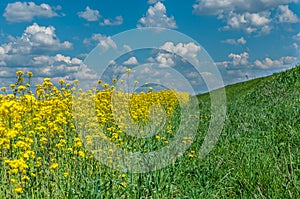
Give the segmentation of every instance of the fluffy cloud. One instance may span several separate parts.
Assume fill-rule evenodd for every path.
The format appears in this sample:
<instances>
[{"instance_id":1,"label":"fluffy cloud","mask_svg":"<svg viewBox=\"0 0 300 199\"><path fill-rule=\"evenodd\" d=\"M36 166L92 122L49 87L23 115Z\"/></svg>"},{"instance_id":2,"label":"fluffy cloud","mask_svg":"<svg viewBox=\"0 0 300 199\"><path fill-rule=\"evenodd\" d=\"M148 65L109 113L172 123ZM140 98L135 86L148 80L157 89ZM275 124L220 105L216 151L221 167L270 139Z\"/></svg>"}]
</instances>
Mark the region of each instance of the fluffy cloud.
<instances>
[{"instance_id":1,"label":"fluffy cloud","mask_svg":"<svg viewBox=\"0 0 300 199\"><path fill-rule=\"evenodd\" d=\"M249 55L246 51L240 54L236 54L232 53L228 56L231 60L230 61L216 62L216 66L217 65L222 75L225 84L230 84L235 83L240 81L244 81L264 75L269 75L277 71L281 70L285 68L289 67L294 64L297 58L292 56L288 56L282 57L278 59L272 59L268 57L261 60L255 60L254 62L249 60Z\"/></svg>"},{"instance_id":2,"label":"fluffy cloud","mask_svg":"<svg viewBox=\"0 0 300 199\"><path fill-rule=\"evenodd\" d=\"M99 21L100 18L103 18L103 20L103 21L99 23L99 25L104 26L117 26L122 24L123 22L123 17L121 16L117 16L113 19L104 18L99 14L101 13L97 10L92 10L88 5L85 10L85 11L78 12L77 14L79 17L84 19L90 22Z\"/></svg>"},{"instance_id":3,"label":"fluffy cloud","mask_svg":"<svg viewBox=\"0 0 300 199\"><path fill-rule=\"evenodd\" d=\"M198 55L198 54L201 49L201 47L196 44L192 42L186 43L179 43L175 44L172 42L167 42L158 48L162 50L163 51L158 52L154 58L150 57L146 60L151 63L157 63L160 68L164 68L171 67L175 66L176 62L177 62L179 57L178 56L182 57L183 59L188 61L192 64L197 65L199 64Z\"/></svg>"},{"instance_id":4,"label":"fluffy cloud","mask_svg":"<svg viewBox=\"0 0 300 199\"><path fill-rule=\"evenodd\" d=\"M201 49L201 47L196 44L192 42L188 43L179 43L175 45L173 42L167 42L162 46L159 48L165 50L167 50L166 51L180 55L182 57L188 61L193 64L197 64L199 63L198 58L198 54Z\"/></svg>"},{"instance_id":5,"label":"fluffy cloud","mask_svg":"<svg viewBox=\"0 0 300 199\"><path fill-rule=\"evenodd\" d=\"M278 13L279 11L278 18L279 22L282 23L295 23L299 22L299 19L295 13L289 9L288 5L280 5L278 8Z\"/></svg>"},{"instance_id":6,"label":"fluffy cloud","mask_svg":"<svg viewBox=\"0 0 300 199\"><path fill-rule=\"evenodd\" d=\"M221 0L223 1L217 0L197 0L195 5L193 5L194 11L195 14L204 15L217 15L230 12L232 11L237 12L249 12L254 13L272 9L277 7L281 5L287 4L299 1L297 0Z\"/></svg>"},{"instance_id":7,"label":"fluffy cloud","mask_svg":"<svg viewBox=\"0 0 300 199\"><path fill-rule=\"evenodd\" d=\"M294 49L298 51L299 47L297 43L293 43L292 46Z\"/></svg>"},{"instance_id":8,"label":"fluffy cloud","mask_svg":"<svg viewBox=\"0 0 300 199\"><path fill-rule=\"evenodd\" d=\"M32 25L27 27L21 37L16 37L18 38L11 37L11 42L0 45L0 57L2 61L1 65L10 66L15 64L18 65L26 65L31 58L31 56L44 54L45 53L50 53L59 50L64 50L72 48L72 44L68 41L60 42L55 33L55 28L52 26L47 27L41 26L35 23Z\"/></svg>"},{"instance_id":9,"label":"fluffy cloud","mask_svg":"<svg viewBox=\"0 0 300 199\"><path fill-rule=\"evenodd\" d=\"M248 57L249 59L249 54L246 52L244 52L240 54L234 54L232 53L227 56L232 59L232 62L231 62L233 66L245 66L249 64Z\"/></svg>"},{"instance_id":10,"label":"fluffy cloud","mask_svg":"<svg viewBox=\"0 0 300 199\"><path fill-rule=\"evenodd\" d=\"M162 2L164 0L148 0L147 4L148 3L149 4L154 4L158 2Z\"/></svg>"},{"instance_id":11,"label":"fluffy cloud","mask_svg":"<svg viewBox=\"0 0 300 199\"><path fill-rule=\"evenodd\" d=\"M0 85L6 86L11 82L15 81L14 75L16 70L30 71L34 73L34 80L33 85L37 83L41 83L44 76L45 77L51 77L53 81L57 83L59 79L72 80L85 77L85 78L94 79L96 78L95 73L86 67L83 63L83 61L77 58L66 56L61 54L57 54L53 56L43 55L31 56L27 56L23 61L24 66L20 67L20 65L14 66L16 65L9 65L1 67L0 80L6 80L4 81L0 81Z\"/></svg>"},{"instance_id":12,"label":"fluffy cloud","mask_svg":"<svg viewBox=\"0 0 300 199\"><path fill-rule=\"evenodd\" d=\"M32 63L37 66L38 65L42 66L47 65L56 65L59 63L61 63L67 66L74 65L80 65L83 63L82 60L81 60L77 58L72 58L68 56L65 56L61 54L57 54L54 56L43 55L34 57L33 56Z\"/></svg>"},{"instance_id":13,"label":"fluffy cloud","mask_svg":"<svg viewBox=\"0 0 300 199\"><path fill-rule=\"evenodd\" d=\"M163 67L161 68L167 67L171 67L175 65L175 63L173 59L174 58L172 54L166 53L158 53L158 54L155 60L159 63L159 67Z\"/></svg>"},{"instance_id":14,"label":"fluffy cloud","mask_svg":"<svg viewBox=\"0 0 300 199\"><path fill-rule=\"evenodd\" d=\"M228 56L229 59L230 57L230 61L216 62L216 65L220 67L221 68L225 68L227 72L228 71L236 71L237 69L242 70L247 70L248 72L252 70L256 70L261 71L261 69L266 70L270 70L282 68L293 64L297 59L296 57L290 56L281 57L280 59L272 59L268 57L264 58L263 60L259 60L257 59L253 62L249 60L249 54L248 52L244 52L239 54L230 53Z\"/></svg>"},{"instance_id":15,"label":"fluffy cloud","mask_svg":"<svg viewBox=\"0 0 300 199\"><path fill-rule=\"evenodd\" d=\"M176 21L175 21L173 16L169 17L166 15L167 11L165 6L163 3L159 2L157 2L154 6L150 6L148 10L147 11L146 16L141 18L138 23L137 27L153 27L172 28L177 28Z\"/></svg>"},{"instance_id":16,"label":"fluffy cloud","mask_svg":"<svg viewBox=\"0 0 300 199\"><path fill-rule=\"evenodd\" d=\"M138 61L136 57L131 57L126 61L122 63L125 65L138 65Z\"/></svg>"},{"instance_id":17,"label":"fluffy cloud","mask_svg":"<svg viewBox=\"0 0 300 199\"><path fill-rule=\"evenodd\" d=\"M54 56L42 55L33 57L31 61L31 65L36 67L29 69L36 75L34 76L62 77L74 79L75 79L76 75L83 65L83 61L77 58L72 58L68 56L65 56L61 54L57 54Z\"/></svg>"},{"instance_id":18,"label":"fluffy cloud","mask_svg":"<svg viewBox=\"0 0 300 199\"><path fill-rule=\"evenodd\" d=\"M247 42L245 38L243 37L240 38L236 40L234 39L228 39L221 41L221 43L225 43L233 45L240 45L238 44L243 45L245 45Z\"/></svg>"},{"instance_id":19,"label":"fluffy cloud","mask_svg":"<svg viewBox=\"0 0 300 199\"><path fill-rule=\"evenodd\" d=\"M31 52L32 54L35 49L37 53L38 52L53 51L65 49L69 49L73 46L70 42L66 41L62 43L60 41L57 37L55 33L55 28L52 26L47 27L43 26L39 26L36 22L34 24L26 28L25 32L24 33L21 38L22 39L16 40L20 43L30 43L31 47Z\"/></svg>"},{"instance_id":20,"label":"fluffy cloud","mask_svg":"<svg viewBox=\"0 0 300 199\"><path fill-rule=\"evenodd\" d=\"M49 18L56 16L58 16L59 15L55 12L53 10L49 5L44 3L39 5L37 5L33 2L17 2L13 3L10 3L6 6L5 11L3 15L7 21L12 22L25 22L32 21L34 17L38 17Z\"/></svg>"},{"instance_id":21,"label":"fluffy cloud","mask_svg":"<svg viewBox=\"0 0 300 199\"><path fill-rule=\"evenodd\" d=\"M53 26L45 27L35 23L32 25L27 27L21 37L15 38L10 37L11 41L0 46L0 56L1 77L5 77L7 78L14 77L14 74L17 69L21 69L27 71L31 71L35 73L35 77L43 77L47 76L52 77L70 77L70 74L75 74L79 68L83 66L82 60L75 58L68 57L61 54L57 54L53 56L44 54L52 54L59 50L63 50L70 49L73 45L67 41L61 43L55 33L55 29ZM1 81L0 84L4 84ZM14 81L13 79L10 81Z\"/></svg>"},{"instance_id":22,"label":"fluffy cloud","mask_svg":"<svg viewBox=\"0 0 300 199\"><path fill-rule=\"evenodd\" d=\"M296 41L300 41L300 31L298 34L293 36L293 39Z\"/></svg>"},{"instance_id":23,"label":"fluffy cloud","mask_svg":"<svg viewBox=\"0 0 300 199\"><path fill-rule=\"evenodd\" d=\"M281 68L287 65L291 64L297 60L297 58L295 57L289 56L285 56L287 57L283 57L277 60L273 60L270 58L268 58L268 57L261 61L260 60L256 60L254 63L255 66L261 69Z\"/></svg>"},{"instance_id":24,"label":"fluffy cloud","mask_svg":"<svg viewBox=\"0 0 300 199\"><path fill-rule=\"evenodd\" d=\"M52 81L56 83L61 79L69 80L71 81L78 78L85 79L93 80L97 79L97 74L86 66L81 59L74 57L73 58L61 54L57 54L53 56L43 55L31 56L27 56L23 67L11 65L1 67L0 79L0 85L7 86L8 83L15 81L14 75L16 70L30 71L34 73L34 78L33 85L37 83L41 83L44 77L51 77ZM6 80L2 82L1 80Z\"/></svg>"},{"instance_id":25,"label":"fluffy cloud","mask_svg":"<svg viewBox=\"0 0 300 199\"><path fill-rule=\"evenodd\" d=\"M232 12L226 16L221 16L218 18L226 20L227 25L224 28L224 30L235 29L243 29L245 32L250 33L258 31L260 31L267 34L271 29L270 23L271 21L270 16L270 12L250 13L249 12L241 13L242 14Z\"/></svg>"},{"instance_id":26,"label":"fluffy cloud","mask_svg":"<svg viewBox=\"0 0 300 199\"><path fill-rule=\"evenodd\" d=\"M92 21L98 21L101 16L99 11L97 10L95 10L91 9L88 5L85 10L86 11L78 12L77 14L79 17L91 22Z\"/></svg>"},{"instance_id":27,"label":"fluffy cloud","mask_svg":"<svg viewBox=\"0 0 300 199\"><path fill-rule=\"evenodd\" d=\"M194 9L194 14L203 15L210 15L217 16L219 20L223 20L226 24L222 30L241 29L250 34L256 32L263 34L269 34L272 29L274 24L277 20L281 23L294 23L299 20L297 16L289 9L287 4L299 1L297 0L232 0L220 1L218 0L197 0L196 4L193 5ZM276 7L278 10L276 15L275 11Z\"/></svg>"},{"instance_id":28,"label":"fluffy cloud","mask_svg":"<svg viewBox=\"0 0 300 199\"><path fill-rule=\"evenodd\" d=\"M114 26L121 25L123 22L123 17L121 16L116 16L114 20L108 19L104 19L103 22L100 23L101 26Z\"/></svg>"},{"instance_id":29,"label":"fluffy cloud","mask_svg":"<svg viewBox=\"0 0 300 199\"><path fill-rule=\"evenodd\" d=\"M96 41L98 45L102 47L103 50L109 50L107 49L112 48L116 49L117 48L117 44L114 42L110 36L106 36L101 34L93 34L91 38L87 39L88 38L84 39L83 43L87 45L90 45L91 43Z\"/></svg>"}]
</instances>

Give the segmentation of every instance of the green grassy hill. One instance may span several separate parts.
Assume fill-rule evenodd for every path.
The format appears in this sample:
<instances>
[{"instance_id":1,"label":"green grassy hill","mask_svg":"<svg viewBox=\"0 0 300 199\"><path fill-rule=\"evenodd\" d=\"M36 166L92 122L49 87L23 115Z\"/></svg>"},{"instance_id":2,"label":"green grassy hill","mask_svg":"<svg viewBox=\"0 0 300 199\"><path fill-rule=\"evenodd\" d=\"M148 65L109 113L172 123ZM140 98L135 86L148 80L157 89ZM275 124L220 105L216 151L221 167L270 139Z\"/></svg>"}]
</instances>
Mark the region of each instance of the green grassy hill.
<instances>
[{"instance_id":1,"label":"green grassy hill","mask_svg":"<svg viewBox=\"0 0 300 199\"><path fill-rule=\"evenodd\" d=\"M227 116L224 128L217 144L207 157L203 159L197 157L208 128L210 117L210 98L208 93L197 96L201 110L199 132L191 147L186 154L177 160L175 164L154 172L143 174L133 174L132 178L137 187L127 188L126 196L130 197L139 198L143 196L147 198L241 198L298 198L300 194L300 113L300 65L290 70L270 76L232 85L226 87L227 99Z\"/></svg>"},{"instance_id":2,"label":"green grassy hill","mask_svg":"<svg viewBox=\"0 0 300 199\"><path fill-rule=\"evenodd\" d=\"M46 147L33 149L40 153L46 154L43 164L47 166L31 167L37 169L29 171L34 174L39 171L37 175L32 175L32 181L24 187L24 194L11 195L12 186L14 181L8 173L0 160L0 179L2 183L0 187L0 198L144 198L165 199L174 198L178 199L203 198L299 198L300 194L300 81L300 65L289 70L269 76L225 87L227 98L227 114L223 130L213 150L204 158L199 157L202 144L207 132L212 117L210 109L210 94L208 93L197 96L200 109L200 116L198 133L189 149L183 154L179 154L175 162L162 169L147 173L131 173L125 170L120 171L106 166L91 155L86 154L79 150L84 150L81 142L77 137L76 132L72 127L64 126L67 139L72 149L65 145L52 153L50 144L54 144L55 138ZM153 135L154 141L153 147L150 142L135 142L139 148L155 151L158 147L154 143L167 143L157 139ZM180 109L174 111L174 127L180 123ZM44 163L56 161L60 164L51 164L50 168ZM0 149L0 157L4 158L5 154ZM181 141L187 143L191 138L186 138ZM43 163L39 160L31 164ZM25 163L18 163L17 168ZM21 176L20 170L15 174ZM155 159L149 163L150 167ZM61 135L58 142L61 143ZM113 156L112 151L108 152Z\"/></svg>"},{"instance_id":3,"label":"green grassy hill","mask_svg":"<svg viewBox=\"0 0 300 199\"><path fill-rule=\"evenodd\" d=\"M187 179L192 185L186 187L186 192L193 192L197 191L200 197L233 198L297 198L300 194L300 103L300 65L290 70L267 77L257 79L246 82L228 86L226 88L228 113L225 127L219 140L218 144L210 154L204 161L198 160L191 172L196 172ZM204 107L209 106L208 94L198 96L200 103ZM194 147L199 150L198 143L194 143Z\"/></svg>"},{"instance_id":4,"label":"green grassy hill","mask_svg":"<svg viewBox=\"0 0 300 199\"><path fill-rule=\"evenodd\" d=\"M211 115L210 110L210 98L208 93L197 96L201 110L199 132L190 149L172 165L160 170L149 173L132 175L133 183L138 186L127 189L126 196L136 198L144 197L149 198L245 198L297 198L300 194L300 113L300 65L290 70L270 76L232 85L226 87L227 99L227 116L224 128L217 144L207 157L203 159L197 157L208 128Z\"/></svg>"}]
</instances>

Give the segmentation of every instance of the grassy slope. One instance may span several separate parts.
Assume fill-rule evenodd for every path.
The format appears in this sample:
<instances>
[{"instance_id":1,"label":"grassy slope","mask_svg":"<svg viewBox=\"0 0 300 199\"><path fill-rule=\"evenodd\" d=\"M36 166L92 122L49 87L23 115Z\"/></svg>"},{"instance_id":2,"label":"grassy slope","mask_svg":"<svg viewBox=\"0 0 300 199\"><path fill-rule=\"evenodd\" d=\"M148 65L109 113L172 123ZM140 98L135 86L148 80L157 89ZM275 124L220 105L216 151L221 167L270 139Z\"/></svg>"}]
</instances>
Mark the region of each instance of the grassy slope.
<instances>
[{"instance_id":1,"label":"grassy slope","mask_svg":"<svg viewBox=\"0 0 300 199\"><path fill-rule=\"evenodd\" d=\"M300 128L299 124L300 118L299 114L300 110L300 65L291 70L268 77L253 80L243 83L232 85L226 87L228 109L226 123L217 145L205 159L191 158L187 155L178 159L175 164L161 170L145 174L135 174L131 177L136 187L128 187L125 197L134 198L139 198L143 196L147 198L270 198L297 198L300 194L300 184L299 180L300 174ZM190 149L198 153L207 130L210 112L209 94L198 95L201 114L199 133Z\"/></svg>"},{"instance_id":2,"label":"grassy slope","mask_svg":"<svg viewBox=\"0 0 300 199\"><path fill-rule=\"evenodd\" d=\"M218 144L209 156L204 161L196 160L194 169L195 175L191 175L189 181L192 185L186 187L185 191L189 193L198 189L197 194L206 198L212 197L263 198L295 198L300 195L300 185L299 181L300 173L300 124L300 65L291 70L268 77L257 79L247 82L226 87L227 98L228 116L225 127ZM198 96L202 104L207 102L208 94ZM194 147L199 150L198 143L194 143Z\"/></svg>"},{"instance_id":3,"label":"grassy slope","mask_svg":"<svg viewBox=\"0 0 300 199\"><path fill-rule=\"evenodd\" d=\"M135 198L222 198L297 198L300 194L300 185L299 181L300 173L300 128L299 124L300 118L299 114L300 110L300 65L291 70L268 77L253 80L243 83L232 85L226 87L228 112L225 126L217 144L213 150L205 159L191 158L187 155L183 156L177 160L175 164L158 171L144 174L132 174L132 186L127 188L122 197ZM196 154L200 151L201 145L209 123L210 107L209 94L198 95L201 109L199 133L189 151L194 150Z\"/></svg>"},{"instance_id":4,"label":"grassy slope","mask_svg":"<svg viewBox=\"0 0 300 199\"><path fill-rule=\"evenodd\" d=\"M291 70L268 77L253 80L243 83L232 85L226 87L228 112L225 126L217 144L208 156L203 159L190 157L191 153L198 154L210 120L210 103L208 94L198 96L201 110L199 133L188 151L172 165L160 170L143 174L127 174L129 181L126 188L119 187L118 191L110 187L117 183L115 177L119 175L118 171L102 166L96 169L97 173L90 175L84 167L74 175L74 180L68 192L68 198L157 198L161 199L168 198L285 198L297 198L300 194L300 124L300 65ZM62 198L67 198L63 194Z\"/></svg>"}]
</instances>

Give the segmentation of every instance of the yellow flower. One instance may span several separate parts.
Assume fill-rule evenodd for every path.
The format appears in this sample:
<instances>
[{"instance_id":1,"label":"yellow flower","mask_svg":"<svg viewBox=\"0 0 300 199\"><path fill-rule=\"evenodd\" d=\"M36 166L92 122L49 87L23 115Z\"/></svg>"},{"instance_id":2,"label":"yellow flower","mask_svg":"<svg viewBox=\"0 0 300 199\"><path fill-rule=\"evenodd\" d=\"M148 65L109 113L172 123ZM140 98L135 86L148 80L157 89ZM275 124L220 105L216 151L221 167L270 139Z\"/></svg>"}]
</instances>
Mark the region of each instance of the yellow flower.
<instances>
[{"instance_id":1,"label":"yellow flower","mask_svg":"<svg viewBox=\"0 0 300 199\"><path fill-rule=\"evenodd\" d=\"M58 168L59 164L58 166L58 163L53 163L50 167L50 169L54 169Z\"/></svg>"},{"instance_id":2,"label":"yellow flower","mask_svg":"<svg viewBox=\"0 0 300 199\"><path fill-rule=\"evenodd\" d=\"M126 188L127 187L127 183L123 181L119 184L122 186Z\"/></svg>"},{"instance_id":3,"label":"yellow flower","mask_svg":"<svg viewBox=\"0 0 300 199\"><path fill-rule=\"evenodd\" d=\"M65 82L62 78L60 81L59 79L59 84L63 85Z\"/></svg>"},{"instance_id":4,"label":"yellow flower","mask_svg":"<svg viewBox=\"0 0 300 199\"><path fill-rule=\"evenodd\" d=\"M10 160L5 160L5 163L9 163L7 164L11 167L10 168L14 169L18 169L18 170L22 171L28 168L28 166L25 161L21 158L22 159Z\"/></svg>"},{"instance_id":5,"label":"yellow flower","mask_svg":"<svg viewBox=\"0 0 300 199\"><path fill-rule=\"evenodd\" d=\"M21 92L26 90L26 87L22 85L21 84L18 88L18 91Z\"/></svg>"},{"instance_id":6,"label":"yellow flower","mask_svg":"<svg viewBox=\"0 0 300 199\"><path fill-rule=\"evenodd\" d=\"M31 179L29 177L25 175L25 176L22 177L22 181L29 181Z\"/></svg>"},{"instance_id":7,"label":"yellow flower","mask_svg":"<svg viewBox=\"0 0 300 199\"><path fill-rule=\"evenodd\" d=\"M126 69L126 73L128 73L132 70L129 68L128 68Z\"/></svg>"},{"instance_id":8,"label":"yellow flower","mask_svg":"<svg viewBox=\"0 0 300 199\"><path fill-rule=\"evenodd\" d=\"M20 70L16 72L16 76L20 76L24 75L24 72Z\"/></svg>"},{"instance_id":9,"label":"yellow flower","mask_svg":"<svg viewBox=\"0 0 300 199\"><path fill-rule=\"evenodd\" d=\"M57 145L56 143L56 147L60 148L65 146L66 144L66 140L65 139L61 139Z\"/></svg>"},{"instance_id":10,"label":"yellow flower","mask_svg":"<svg viewBox=\"0 0 300 199\"><path fill-rule=\"evenodd\" d=\"M64 177L66 177L70 174L68 172L64 172L63 176L64 174Z\"/></svg>"},{"instance_id":11,"label":"yellow flower","mask_svg":"<svg viewBox=\"0 0 300 199\"><path fill-rule=\"evenodd\" d=\"M20 171L17 169L12 169L8 172L11 176L11 174L16 174Z\"/></svg>"},{"instance_id":12,"label":"yellow flower","mask_svg":"<svg viewBox=\"0 0 300 199\"><path fill-rule=\"evenodd\" d=\"M81 147L82 146L82 142L81 142L80 138L75 138L74 141L74 147Z\"/></svg>"},{"instance_id":13,"label":"yellow flower","mask_svg":"<svg viewBox=\"0 0 300 199\"><path fill-rule=\"evenodd\" d=\"M80 156L83 158L85 157L85 153L83 151L79 151L78 154Z\"/></svg>"},{"instance_id":14,"label":"yellow flower","mask_svg":"<svg viewBox=\"0 0 300 199\"><path fill-rule=\"evenodd\" d=\"M1 90L2 92L6 92L7 91L6 87L2 87Z\"/></svg>"},{"instance_id":15,"label":"yellow flower","mask_svg":"<svg viewBox=\"0 0 300 199\"><path fill-rule=\"evenodd\" d=\"M103 88L108 88L109 86L108 82L107 84L106 82L103 86Z\"/></svg>"},{"instance_id":16,"label":"yellow flower","mask_svg":"<svg viewBox=\"0 0 300 199\"><path fill-rule=\"evenodd\" d=\"M42 166L42 162L41 161L37 161L35 165L37 166L35 167L38 167Z\"/></svg>"},{"instance_id":17,"label":"yellow flower","mask_svg":"<svg viewBox=\"0 0 300 199\"><path fill-rule=\"evenodd\" d=\"M30 77L34 76L33 75L33 73L31 72L27 72L27 76Z\"/></svg>"},{"instance_id":18,"label":"yellow flower","mask_svg":"<svg viewBox=\"0 0 300 199\"><path fill-rule=\"evenodd\" d=\"M29 158L34 158L35 154L35 152L33 151L27 150L29 151L24 152L23 157L27 160L31 159Z\"/></svg>"},{"instance_id":19,"label":"yellow flower","mask_svg":"<svg viewBox=\"0 0 300 199\"><path fill-rule=\"evenodd\" d=\"M15 188L14 191L19 194L22 193L23 193L23 188L19 187L17 188Z\"/></svg>"}]
</instances>

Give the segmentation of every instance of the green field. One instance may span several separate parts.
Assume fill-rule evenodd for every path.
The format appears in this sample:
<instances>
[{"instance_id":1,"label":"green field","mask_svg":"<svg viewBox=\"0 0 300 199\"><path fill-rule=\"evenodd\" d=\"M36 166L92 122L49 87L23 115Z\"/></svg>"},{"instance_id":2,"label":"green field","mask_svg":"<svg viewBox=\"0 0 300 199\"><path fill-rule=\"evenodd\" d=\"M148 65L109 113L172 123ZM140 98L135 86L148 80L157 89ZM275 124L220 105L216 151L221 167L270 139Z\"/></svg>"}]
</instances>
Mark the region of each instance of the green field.
<instances>
[{"instance_id":1,"label":"green field","mask_svg":"<svg viewBox=\"0 0 300 199\"><path fill-rule=\"evenodd\" d=\"M292 69L266 77L232 85L226 86L227 102L227 115L224 128L218 142L212 151L203 159L198 156L202 143L207 131L211 115L210 110L210 94L202 94L198 96L199 104L201 110L199 131L189 150L172 164L160 170L141 174L135 174L114 170L101 164L94 159L70 158L68 154L56 154L57 161L60 165L68 162L69 167L68 171L60 167L52 172L45 172L44 176L39 178L24 185L24 191L17 194L9 191L11 184L3 165L3 159L1 159L1 167L0 178L3 183L0 187L0 198L160 198L286 198L298 198L300 193L300 90L300 65Z\"/></svg>"}]
</instances>

